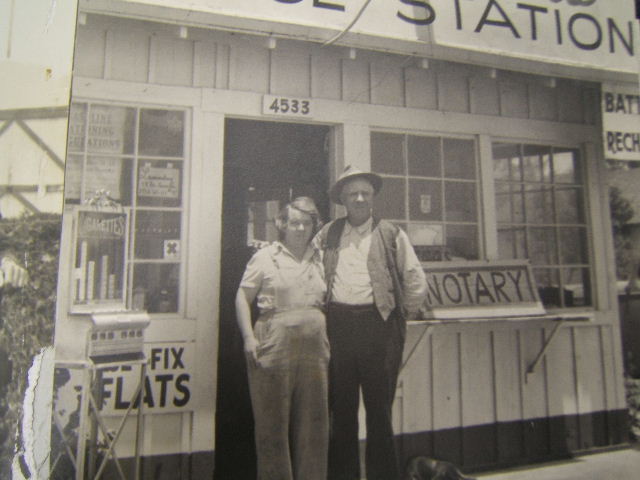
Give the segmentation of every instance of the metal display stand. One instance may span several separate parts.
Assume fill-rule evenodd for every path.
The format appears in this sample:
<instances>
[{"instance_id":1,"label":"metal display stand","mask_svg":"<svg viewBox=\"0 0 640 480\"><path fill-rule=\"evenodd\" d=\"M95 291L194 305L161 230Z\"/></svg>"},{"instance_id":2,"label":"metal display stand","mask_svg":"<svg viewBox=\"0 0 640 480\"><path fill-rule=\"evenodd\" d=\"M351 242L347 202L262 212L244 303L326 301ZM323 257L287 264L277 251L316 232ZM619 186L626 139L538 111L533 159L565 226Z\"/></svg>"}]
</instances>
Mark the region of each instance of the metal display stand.
<instances>
[{"instance_id":1,"label":"metal display stand","mask_svg":"<svg viewBox=\"0 0 640 480\"><path fill-rule=\"evenodd\" d=\"M55 467L64 452L69 457L75 469L75 480L99 480L111 457L121 479L127 480L115 450L115 446L119 439L127 420L131 415L133 408L137 406L134 452L135 466L134 480L140 479L141 469L141 448L143 411L144 409L143 388L146 375L147 360L143 357L136 360L105 362L96 363L90 360L77 362L56 362L56 368L82 369L82 376L77 443L75 455L64 434L59 418L54 410L54 424L62 438L65 450L54 461L51 469L53 473ZM139 380L128 406L114 434L109 433L101 413L102 400L101 395L102 374L105 369L124 366L129 367L138 366L140 370ZM107 449L99 465L97 465L98 440L100 432Z\"/></svg>"}]
</instances>

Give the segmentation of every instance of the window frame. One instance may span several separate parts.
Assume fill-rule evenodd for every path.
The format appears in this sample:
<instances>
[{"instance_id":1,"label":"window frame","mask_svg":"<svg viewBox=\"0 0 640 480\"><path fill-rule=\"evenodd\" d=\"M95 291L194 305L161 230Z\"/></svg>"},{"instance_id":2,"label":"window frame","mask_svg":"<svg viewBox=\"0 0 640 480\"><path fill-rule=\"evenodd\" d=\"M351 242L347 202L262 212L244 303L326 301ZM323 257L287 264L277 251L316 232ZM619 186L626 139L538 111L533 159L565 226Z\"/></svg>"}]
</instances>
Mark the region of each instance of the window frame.
<instances>
[{"instance_id":1,"label":"window frame","mask_svg":"<svg viewBox=\"0 0 640 480\"><path fill-rule=\"evenodd\" d=\"M192 163L191 142L193 123L193 109L190 105L163 103L149 103L138 101L115 100L107 97L95 97L73 96L71 104L82 104L86 105L82 151L73 151L67 147L66 157L73 155L81 157L79 199L69 202L65 195L63 202L65 210L83 208L86 200L85 196L87 159L91 157L119 158L131 162L130 204L122 207L129 210L128 241L128 249L126 259L126 282L125 309L133 310L134 270L135 265L177 265L178 279L178 288L176 293L177 307L175 311L148 313L153 318L184 318L187 310L187 278L188 256L187 247L189 243L190 182ZM130 108L134 110L134 127L132 152L119 154L96 152L90 152L87 147L89 122L89 105L96 105L120 108ZM180 253L177 259L136 258L136 224L138 212L176 212L180 215L179 228ZM143 110L162 110L182 113L182 155L173 157L139 152L139 140ZM164 162L176 162L181 164L180 179L179 206L140 205L137 193L139 170L143 161Z\"/></svg>"},{"instance_id":2,"label":"window frame","mask_svg":"<svg viewBox=\"0 0 640 480\"><path fill-rule=\"evenodd\" d=\"M481 260L486 257L483 221L485 216L483 209L482 162L478 135L472 134L431 131L400 130L393 130L377 127L369 126L369 146L371 147L373 134L390 134L402 137L402 149L403 173L383 173L374 170L371 159L371 171L379 175L384 179L402 179L405 192L403 210L404 208L404 218L386 218L388 220L404 229L408 233L410 225L438 225L442 227L442 232L444 245L440 246L442 257L446 255L447 226L474 226L476 231L477 251L477 258L462 260L463 261L472 261ZM409 137L426 137L438 139L440 151L440 162L441 170L438 176L429 176L410 174L409 155L408 147ZM440 186L441 218L437 220L411 220L411 203L410 188L411 182L416 180L421 181L433 181L438 182ZM445 140L458 140L469 141L473 144L475 176L472 180L455 177L447 177L445 169L444 144ZM448 220L446 214L446 190L445 186L447 182L467 183L475 186L475 221L457 220ZM434 260L424 260L430 262ZM461 260L453 258L457 261Z\"/></svg>"},{"instance_id":3,"label":"window frame","mask_svg":"<svg viewBox=\"0 0 640 480\"><path fill-rule=\"evenodd\" d=\"M576 151L579 155L581 183L566 184L572 186L579 185L583 192L582 202L585 237L585 254L586 262L579 264L560 264L560 253L561 249L560 242L556 242L554 254L558 256L556 264L531 265L533 272L540 268L556 271L560 279L560 288L564 285L562 272L568 268L584 268L589 270L588 280L590 288L591 303L587 305L571 306L565 306L563 297L561 306L545 305L545 309L549 312L569 312L592 311L598 309L601 301L601 285L597 280L597 271L601 268L594 253L594 220L592 212L591 180L595 151L585 143L576 142L572 143L542 138L511 137L483 135L480 143L484 143L481 153L482 158L484 199L487 209L485 227L487 231L487 237L492 236L491 240L487 239L490 252L487 258L500 259L498 249L498 228L499 224L495 202L495 192L497 183L493 173L493 164L494 160L492 148L494 144L508 144L521 146L519 153L523 153L522 146L529 146L547 147L551 152L555 149ZM557 231L562 226L573 226L578 225L558 222L557 217L557 210L554 210L554 221L551 226ZM565 183L548 182L554 189L554 205L555 203L555 187ZM526 226L531 227L532 223Z\"/></svg>"}]
</instances>

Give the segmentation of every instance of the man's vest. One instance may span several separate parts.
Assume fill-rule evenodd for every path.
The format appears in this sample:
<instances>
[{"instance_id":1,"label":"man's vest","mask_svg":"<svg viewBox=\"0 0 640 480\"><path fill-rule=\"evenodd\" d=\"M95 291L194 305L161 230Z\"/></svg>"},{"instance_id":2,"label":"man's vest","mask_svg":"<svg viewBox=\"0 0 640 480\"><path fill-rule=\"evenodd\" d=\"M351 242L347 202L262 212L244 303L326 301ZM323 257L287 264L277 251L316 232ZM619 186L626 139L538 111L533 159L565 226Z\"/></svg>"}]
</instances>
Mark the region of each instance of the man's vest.
<instances>
[{"instance_id":1,"label":"man's vest","mask_svg":"<svg viewBox=\"0 0 640 480\"><path fill-rule=\"evenodd\" d=\"M398 304L402 305L402 295L396 260L396 237L398 233L398 227L387 221L373 219L370 251L368 255L367 265L372 285L374 303L383 319L387 320ZM333 283L338 261L340 241L346 221L346 216L336 220L330 224L326 232L326 237L322 239L322 247L325 255L323 260L327 285L327 304L331 301Z\"/></svg>"}]
</instances>

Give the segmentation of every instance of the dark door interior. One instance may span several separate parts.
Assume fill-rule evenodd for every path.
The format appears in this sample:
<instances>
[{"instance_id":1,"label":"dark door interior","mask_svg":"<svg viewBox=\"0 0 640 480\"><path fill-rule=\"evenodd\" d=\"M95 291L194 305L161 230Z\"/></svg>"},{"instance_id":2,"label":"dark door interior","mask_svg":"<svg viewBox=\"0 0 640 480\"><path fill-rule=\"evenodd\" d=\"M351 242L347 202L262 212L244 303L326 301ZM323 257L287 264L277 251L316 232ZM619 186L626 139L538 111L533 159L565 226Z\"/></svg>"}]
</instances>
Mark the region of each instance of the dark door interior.
<instances>
[{"instance_id":1,"label":"dark door interior","mask_svg":"<svg viewBox=\"0 0 640 480\"><path fill-rule=\"evenodd\" d=\"M255 452L253 436L253 423L242 341L235 319L234 297L246 264L254 250L248 245L253 240L272 240L274 233L273 214L292 198L303 195L312 197L316 202L323 218L327 220L329 211L328 186L328 159L329 127L297 124L228 119L225 123L225 156L224 161L220 313L216 429L215 479L255 479Z\"/></svg>"}]
</instances>

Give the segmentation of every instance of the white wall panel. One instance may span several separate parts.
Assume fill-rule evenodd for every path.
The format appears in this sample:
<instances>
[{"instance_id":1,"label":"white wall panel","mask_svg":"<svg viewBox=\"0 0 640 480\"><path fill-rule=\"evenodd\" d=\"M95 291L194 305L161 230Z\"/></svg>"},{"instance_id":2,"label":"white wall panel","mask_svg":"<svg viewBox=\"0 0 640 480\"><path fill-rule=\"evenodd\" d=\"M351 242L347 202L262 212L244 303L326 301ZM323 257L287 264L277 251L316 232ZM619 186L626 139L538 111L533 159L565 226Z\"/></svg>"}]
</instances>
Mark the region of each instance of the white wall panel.
<instances>
[{"instance_id":1,"label":"white wall panel","mask_svg":"<svg viewBox=\"0 0 640 480\"><path fill-rule=\"evenodd\" d=\"M342 100L346 102L367 103L371 102L370 68L368 63L357 59L355 60L342 60Z\"/></svg>"},{"instance_id":2,"label":"white wall panel","mask_svg":"<svg viewBox=\"0 0 640 480\"><path fill-rule=\"evenodd\" d=\"M176 38L156 37L151 37L152 52L150 78L151 83L157 83L165 85L172 85L191 86L193 82L194 43L189 40L181 40Z\"/></svg>"},{"instance_id":3,"label":"white wall panel","mask_svg":"<svg viewBox=\"0 0 640 480\"><path fill-rule=\"evenodd\" d=\"M493 366L491 332L484 325L476 325L463 330L461 336L461 392L462 414L462 425L467 426L492 423L496 420L494 389L495 380Z\"/></svg>"},{"instance_id":4,"label":"white wall panel","mask_svg":"<svg viewBox=\"0 0 640 480\"><path fill-rule=\"evenodd\" d=\"M249 91L267 93L269 74L269 50L265 48L257 48L251 45L241 44L231 46L230 53L229 88L233 90Z\"/></svg>"},{"instance_id":5,"label":"white wall panel","mask_svg":"<svg viewBox=\"0 0 640 480\"><path fill-rule=\"evenodd\" d=\"M413 67L409 67L405 69L405 102L407 107L416 108L437 109L438 103L437 85L436 76L433 70Z\"/></svg>"},{"instance_id":6,"label":"white wall panel","mask_svg":"<svg viewBox=\"0 0 640 480\"><path fill-rule=\"evenodd\" d=\"M496 421L501 422L521 421L523 415L522 391L523 387L523 374L520 368L521 363L517 330L510 328L501 328L493 331L493 352L495 368Z\"/></svg>"},{"instance_id":7,"label":"white wall panel","mask_svg":"<svg viewBox=\"0 0 640 480\"><path fill-rule=\"evenodd\" d=\"M399 66L392 62L387 62L383 61L373 61L370 66L371 72L371 103L376 104L402 106L404 103L404 84L403 71Z\"/></svg>"},{"instance_id":8,"label":"white wall panel","mask_svg":"<svg viewBox=\"0 0 640 480\"><path fill-rule=\"evenodd\" d=\"M137 30L110 30L107 34L107 46L106 50L107 54L106 60L105 75L107 79L130 81L131 82L147 82L149 78L149 63L150 41L148 34L146 32Z\"/></svg>"},{"instance_id":9,"label":"white wall panel","mask_svg":"<svg viewBox=\"0 0 640 480\"><path fill-rule=\"evenodd\" d=\"M194 46L193 86L197 87L212 88L215 86L216 67L216 52L217 46L215 43L196 41Z\"/></svg>"},{"instance_id":10,"label":"white wall panel","mask_svg":"<svg viewBox=\"0 0 640 480\"><path fill-rule=\"evenodd\" d=\"M459 343L459 333L449 329L443 331L438 329L432 335L433 349L433 381L434 421L433 426L435 430L454 428L460 426L462 417L460 391L461 373Z\"/></svg>"},{"instance_id":11,"label":"white wall panel","mask_svg":"<svg viewBox=\"0 0 640 480\"><path fill-rule=\"evenodd\" d=\"M271 51L270 84L270 93L276 95L286 95L304 97L311 97L310 62L310 57L307 53L302 53L286 51L283 52L277 49Z\"/></svg>"}]
</instances>

